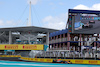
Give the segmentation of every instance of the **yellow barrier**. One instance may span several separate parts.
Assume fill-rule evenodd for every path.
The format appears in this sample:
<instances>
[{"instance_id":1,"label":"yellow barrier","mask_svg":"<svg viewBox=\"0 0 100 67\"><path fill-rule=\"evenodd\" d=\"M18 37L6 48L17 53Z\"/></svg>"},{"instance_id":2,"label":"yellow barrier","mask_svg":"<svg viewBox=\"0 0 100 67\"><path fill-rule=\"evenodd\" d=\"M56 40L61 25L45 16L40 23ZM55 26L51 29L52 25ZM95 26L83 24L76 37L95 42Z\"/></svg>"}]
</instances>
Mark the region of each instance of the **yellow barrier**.
<instances>
[{"instance_id":1,"label":"yellow barrier","mask_svg":"<svg viewBox=\"0 0 100 67\"><path fill-rule=\"evenodd\" d=\"M44 45L43 44L33 45L27 45L19 44L11 45L13 44L9 45L0 45L0 50L43 50L44 49Z\"/></svg>"},{"instance_id":2,"label":"yellow barrier","mask_svg":"<svg viewBox=\"0 0 100 67\"><path fill-rule=\"evenodd\" d=\"M33 58L21 57L21 55L0 55L0 57L19 57L23 60L29 61L40 62L48 62L52 63L53 59L47 58ZM60 60L66 61L70 61L74 64L96 64L100 65L100 60L88 60L76 59L62 59Z\"/></svg>"},{"instance_id":3,"label":"yellow barrier","mask_svg":"<svg viewBox=\"0 0 100 67\"><path fill-rule=\"evenodd\" d=\"M30 61L43 62L52 62L54 60L52 59L40 58L33 58L21 57L22 60Z\"/></svg>"},{"instance_id":4,"label":"yellow barrier","mask_svg":"<svg viewBox=\"0 0 100 67\"><path fill-rule=\"evenodd\" d=\"M96 64L100 65L100 60L84 60L80 59L82 60L74 59L60 59L66 61L70 61L74 64ZM52 62L53 60L54 59L44 58L32 58L22 57L20 58L27 61L31 61L42 62Z\"/></svg>"},{"instance_id":5,"label":"yellow barrier","mask_svg":"<svg viewBox=\"0 0 100 67\"><path fill-rule=\"evenodd\" d=\"M61 60L70 61L75 64L99 64L100 66L100 60L88 60L76 59L63 59Z\"/></svg>"},{"instance_id":6,"label":"yellow barrier","mask_svg":"<svg viewBox=\"0 0 100 67\"><path fill-rule=\"evenodd\" d=\"M21 57L21 55L0 55L0 57Z\"/></svg>"}]
</instances>

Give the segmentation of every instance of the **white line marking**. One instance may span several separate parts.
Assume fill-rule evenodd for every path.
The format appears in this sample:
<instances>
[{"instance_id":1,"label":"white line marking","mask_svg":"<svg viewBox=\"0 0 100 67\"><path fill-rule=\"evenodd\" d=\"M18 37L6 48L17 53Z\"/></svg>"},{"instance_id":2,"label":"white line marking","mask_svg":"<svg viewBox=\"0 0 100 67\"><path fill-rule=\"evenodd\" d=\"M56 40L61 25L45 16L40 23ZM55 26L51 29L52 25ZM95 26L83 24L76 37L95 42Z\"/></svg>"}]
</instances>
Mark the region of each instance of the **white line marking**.
<instances>
[{"instance_id":1,"label":"white line marking","mask_svg":"<svg viewBox=\"0 0 100 67\"><path fill-rule=\"evenodd\" d=\"M34 64L25 64L13 63L0 63L0 64L5 65L22 65L33 66L63 66L61 65L46 65Z\"/></svg>"}]
</instances>

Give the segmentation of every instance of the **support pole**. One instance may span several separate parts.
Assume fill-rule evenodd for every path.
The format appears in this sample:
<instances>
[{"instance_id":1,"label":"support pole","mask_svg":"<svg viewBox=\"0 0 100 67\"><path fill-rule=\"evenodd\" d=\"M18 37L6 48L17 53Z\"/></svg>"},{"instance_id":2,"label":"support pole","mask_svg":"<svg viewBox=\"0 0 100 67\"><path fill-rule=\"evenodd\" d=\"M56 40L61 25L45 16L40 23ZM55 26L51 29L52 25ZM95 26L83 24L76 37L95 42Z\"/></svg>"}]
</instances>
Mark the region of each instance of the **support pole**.
<instances>
[{"instance_id":1,"label":"support pole","mask_svg":"<svg viewBox=\"0 0 100 67\"><path fill-rule=\"evenodd\" d=\"M58 50L58 44L56 44L57 48Z\"/></svg>"},{"instance_id":2,"label":"support pole","mask_svg":"<svg viewBox=\"0 0 100 67\"><path fill-rule=\"evenodd\" d=\"M70 35L71 34L67 33L67 41L70 41ZM69 49L70 47L70 42L67 42L67 47L68 49L66 50L71 50Z\"/></svg>"},{"instance_id":3,"label":"support pole","mask_svg":"<svg viewBox=\"0 0 100 67\"><path fill-rule=\"evenodd\" d=\"M63 43L63 50L65 46L65 43Z\"/></svg>"},{"instance_id":4,"label":"support pole","mask_svg":"<svg viewBox=\"0 0 100 67\"><path fill-rule=\"evenodd\" d=\"M99 42L97 42L97 48L99 48L99 44L100 44ZM99 39L99 33L97 38ZM98 41L100 40L96 40Z\"/></svg>"},{"instance_id":5,"label":"support pole","mask_svg":"<svg viewBox=\"0 0 100 67\"><path fill-rule=\"evenodd\" d=\"M65 41L65 34L63 34L63 42ZM63 43L63 49L64 49L65 45L65 43Z\"/></svg>"},{"instance_id":6,"label":"support pole","mask_svg":"<svg viewBox=\"0 0 100 67\"><path fill-rule=\"evenodd\" d=\"M62 39L61 37L61 33L60 35L60 43Z\"/></svg>"},{"instance_id":7,"label":"support pole","mask_svg":"<svg viewBox=\"0 0 100 67\"><path fill-rule=\"evenodd\" d=\"M47 32L46 41L46 45L49 45L49 32Z\"/></svg>"},{"instance_id":8,"label":"support pole","mask_svg":"<svg viewBox=\"0 0 100 67\"><path fill-rule=\"evenodd\" d=\"M31 0L30 2L29 13L29 21L27 25L27 26L31 26L32 25L31 20Z\"/></svg>"},{"instance_id":9,"label":"support pole","mask_svg":"<svg viewBox=\"0 0 100 67\"><path fill-rule=\"evenodd\" d=\"M57 34L56 43L58 43L58 36Z\"/></svg>"},{"instance_id":10,"label":"support pole","mask_svg":"<svg viewBox=\"0 0 100 67\"><path fill-rule=\"evenodd\" d=\"M82 42L81 44L82 39L81 41L82 35L80 33L80 53L81 51L81 46Z\"/></svg>"},{"instance_id":11,"label":"support pole","mask_svg":"<svg viewBox=\"0 0 100 67\"><path fill-rule=\"evenodd\" d=\"M54 48L55 50L55 44L53 44Z\"/></svg>"},{"instance_id":12,"label":"support pole","mask_svg":"<svg viewBox=\"0 0 100 67\"><path fill-rule=\"evenodd\" d=\"M60 33L60 43L59 46L61 50L61 45L62 37Z\"/></svg>"},{"instance_id":13,"label":"support pole","mask_svg":"<svg viewBox=\"0 0 100 67\"><path fill-rule=\"evenodd\" d=\"M10 30L9 33L9 44L12 44L12 34Z\"/></svg>"},{"instance_id":14,"label":"support pole","mask_svg":"<svg viewBox=\"0 0 100 67\"><path fill-rule=\"evenodd\" d=\"M63 34L63 41L65 41L65 34Z\"/></svg>"},{"instance_id":15,"label":"support pole","mask_svg":"<svg viewBox=\"0 0 100 67\"><path fill-rule=\"evenodd\" d=\"M60 42L59 47L61 50L61 44Z\"/></svg>"}]
</instances>

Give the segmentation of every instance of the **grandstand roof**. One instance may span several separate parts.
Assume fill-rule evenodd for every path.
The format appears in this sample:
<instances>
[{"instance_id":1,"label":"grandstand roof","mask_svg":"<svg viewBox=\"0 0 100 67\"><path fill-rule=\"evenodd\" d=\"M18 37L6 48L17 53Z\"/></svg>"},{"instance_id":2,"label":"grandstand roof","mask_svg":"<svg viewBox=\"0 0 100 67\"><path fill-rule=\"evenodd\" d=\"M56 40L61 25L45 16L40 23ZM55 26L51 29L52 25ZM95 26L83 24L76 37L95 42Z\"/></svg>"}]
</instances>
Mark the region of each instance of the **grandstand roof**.
<instances>
[{"instance_id":1,"label":"grandstand roof","mask_svg":"<svg viewBox=\"0 0 100 67\"><path fill-rule=\"evenodd\" d=\"M83 10L73 9L69 9L69 13L80 13L93 14L100 14L100 11L94 10Z\"/></svg>"},{"instance_id":2,"label":"grandstand roof","mask_svg":"<svg viewBox=\"0 0 100 67\"><path fill-rule=\"evenodd\" d=\"M14 27L4 28L0 28L0 32L5 31L12 31L16 32L14 31L23 32L30 31L38 33L42 33L51 32L49 33L53 32L58 31L58 30L46 28L40 27L31 26L27 26L25 27Z\"/></svg>"}]
</instances>

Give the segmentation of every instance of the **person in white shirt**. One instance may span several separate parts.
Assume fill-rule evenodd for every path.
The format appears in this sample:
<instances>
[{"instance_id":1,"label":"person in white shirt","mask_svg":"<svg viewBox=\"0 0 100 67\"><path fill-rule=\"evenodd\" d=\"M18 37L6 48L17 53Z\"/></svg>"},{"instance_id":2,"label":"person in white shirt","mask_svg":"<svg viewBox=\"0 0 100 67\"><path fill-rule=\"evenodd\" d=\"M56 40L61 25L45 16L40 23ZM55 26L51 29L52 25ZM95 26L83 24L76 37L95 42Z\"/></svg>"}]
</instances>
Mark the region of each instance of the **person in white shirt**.
<instances>
[{"instance_id":1,"label":"person in white shirt","mask_svg":"<svg viewBox=\"0 0 100 67\"><path fill-rule=\"evenodd\" d=\"M78 36L75 36L74 39L74 41L77 41L78 40Z\"/></svg>"},{"instance_id":2,"label":"person in white shirt","mask_svg":"<svg viewBox=\"0 0 100 67\"><path fill-rule=\"evenodd\" d=\"M85 41L85 45L87 45L87 39L88 41L87 36L85 36L84 41Z\"/></svg>"}]
</instances>

